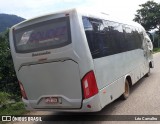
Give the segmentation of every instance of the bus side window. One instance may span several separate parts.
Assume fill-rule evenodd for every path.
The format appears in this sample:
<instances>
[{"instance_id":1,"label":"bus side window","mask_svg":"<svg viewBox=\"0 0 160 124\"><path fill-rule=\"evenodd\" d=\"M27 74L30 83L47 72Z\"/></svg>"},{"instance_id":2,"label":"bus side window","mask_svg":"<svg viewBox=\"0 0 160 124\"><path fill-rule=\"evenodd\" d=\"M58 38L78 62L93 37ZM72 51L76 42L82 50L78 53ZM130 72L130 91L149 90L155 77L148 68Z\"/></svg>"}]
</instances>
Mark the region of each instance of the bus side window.
<instances>
[{"instance_id":1,"label":"bus side window","mask_svg":"<svg viewBox=\"0 0 160 124\"><path fill-rule=\"evenodd\" d=\"M103 45L104 47L103 42L104 37L103 34L103 27L102 20L93 18L83 17L83 22L85 30L87 40L91 53L93 58L98 58L103 56Z\"/></svg>"},{"instance_id":2,"label":"bus side window","mask_svg":"<svg viewBox=\"0 0 160 124\"><path fill-rule=\"evenodd\" d=\"M129 51L131 48L131 43L130 45L131 37L131 30L128 25L126 25L124 26L124 30L125 42L126 40L125 45L125 50L123 51Z\"/></svg>"},{"instance_id":3,"label":"bus side window","mask_svg":"<svg viewBox=\"0 0 160 124\"><path fill-rule=\"evenodd\" d=\"M143 31L142 30L138 28L138 32L139 40L139 45L142 49L142 45L144 40Z\"/></svg>"},{"instance_id":4,"label":"bus side window","mask_svg":"<svg viewBox=\"0 0 160 124\"><path fill-rule=\"evenodd\" d=\"M116 22L108 21L105 20L104 22L105 28L106 39L105 42L105 46L108 50L108 54L107 55L117 54L118 53L122 52L124 45L123 46L124 42L124 38L123 33L122 24Z\"/></svg>"},{"instance_id":5,"label":"bus side window","mask_svg":"<svg viewBox=\"0 0 160 124\"><path fill-rule=\"evenodd\" d=\"M83 22L85 30L87 41L93 58L98 58L115 54L132 50L137 49L141 49L142 47L143 37L143 33L139 29L132 26L115 22L106 20L97 19L93 18L83 17Z\"/></svg>"},{"instance_id":6,"label":"bus side window","mask_svg":"<svg viewBox=\"0 0 160 124\"><path fill-rule=\"evenodd\" d=\"M85 31L93 31L93 29L92 25L87 17L83 17L82 20L83 18L83 24Z\"/></svg>"},{"instance_id":7,"label":"bus side window","mask_svg":"<svg viewBox=\"0 0 160 124\"><path fill-rule=\"evenodd\" d=\"M83 18L83 24L86 36L91 53L93 50L94 52L94 40L93 33L93 29L92 25L87 17L83 17L82 20Z\"/></svg>"},{"instance_id":8,"label":"bus side window","mask_svg":"<svg viewBox=\"0 0 160 124\"><path fill-rule=\"evenodd\" d=\"M135 42L136 44L136 48L138 48L142 49L142 43L140 34L138 32L138 28L135 28L134 33Z\"/></svg>"}]
</instances>

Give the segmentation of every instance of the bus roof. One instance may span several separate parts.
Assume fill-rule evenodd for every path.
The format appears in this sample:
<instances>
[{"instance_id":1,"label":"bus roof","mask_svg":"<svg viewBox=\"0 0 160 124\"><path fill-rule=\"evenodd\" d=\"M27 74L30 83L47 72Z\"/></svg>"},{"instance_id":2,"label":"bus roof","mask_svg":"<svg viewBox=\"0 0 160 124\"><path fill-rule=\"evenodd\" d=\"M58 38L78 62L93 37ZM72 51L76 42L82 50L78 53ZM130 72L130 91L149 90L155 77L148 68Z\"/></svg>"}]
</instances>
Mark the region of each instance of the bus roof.
<instances>
[{"instance_id":1,"label":"bus roof","mask_svg":"<svg viewBox=\"0 0 160 124\"><path fill-rule=\"evenodd\" d=\"M31 22L34 22L38 20L40 21L40 20L45 18L50 19L51 19L52 16L59 14L68 14L72 12L76 12L76 13L81 15L84 16L96 18L100 18L101 19L113 21L129 25L137 27L142 29L143 30L145 29L138 23L133 21L127 20L122 19L124 18L118 18L110 15L104 12L96 11L98 10L94 10L88 9L87 12L85 8L85 10L80 8L71 8L73 9L62 10L64 11L59 11L51 13L46 14L39 16L29 19L23 21L13 26L12 28L19 26L22 27L20 26L24 27L21 25L25 25L26 22L27 24Z\"/></svg>"}]
</instances>

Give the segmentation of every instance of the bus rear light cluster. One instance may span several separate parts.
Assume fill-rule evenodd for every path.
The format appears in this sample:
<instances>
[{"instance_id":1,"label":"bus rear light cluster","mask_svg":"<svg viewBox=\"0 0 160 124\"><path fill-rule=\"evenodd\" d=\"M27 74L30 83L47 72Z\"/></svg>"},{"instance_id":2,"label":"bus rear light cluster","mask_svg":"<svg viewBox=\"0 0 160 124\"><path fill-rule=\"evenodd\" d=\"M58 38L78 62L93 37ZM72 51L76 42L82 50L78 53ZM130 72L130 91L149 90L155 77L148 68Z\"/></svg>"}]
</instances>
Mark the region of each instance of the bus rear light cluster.
<instances>
[{"instance_id":1,"label":"bus rear light cluster","mask_svg":"<svg viewBox=\"0 0 160 124\"><path fill-rule=\"evenodd\" d=\"M25 91L22 83L19 81L20 88L21 92L23 98L27 100L28 99Z\"/></svg>"},{"instance_id":2,"label":"bus rear light cluster","mask_svg":"<svg viewBox=\"0 0 160 124\"><path fill-rule=\"evenodd\" d=\"M97 84L94 73L95 72L91 71L87 73L82 80L83 95L83 98L86 99L91 97L98 93L98 89Z\"/></svg>"}]
</instances>

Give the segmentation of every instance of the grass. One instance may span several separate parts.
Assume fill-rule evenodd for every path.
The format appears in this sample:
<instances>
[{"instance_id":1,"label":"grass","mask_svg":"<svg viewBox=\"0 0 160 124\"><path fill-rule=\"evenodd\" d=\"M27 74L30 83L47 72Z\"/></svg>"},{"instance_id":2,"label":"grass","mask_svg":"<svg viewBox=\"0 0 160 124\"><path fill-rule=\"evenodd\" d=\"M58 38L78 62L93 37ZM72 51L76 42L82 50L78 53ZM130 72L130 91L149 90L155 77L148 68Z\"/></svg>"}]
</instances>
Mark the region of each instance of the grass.
<instances>
[{"instance_id":1,"label":"grass","mask_svg":"<svg viewBox=\"0 0 160 124\"><path fill-rule=\"evenodd\" d=\"M154 48L153 50L153 54L154 53L160 52L160 48Z\"/></svg>"},{"instance_id":2,"label":"grass","mask_svg":"<svg viewBox=\"0 0 160 124\"><path fill-rule=\"evenodd\" d=\"M27 112L25 109L23 102L15 102L17 103L9 104L1 108L0 109L0 115L21 115Z\"/></svg>"},{"instance_id":3,"label":"grass","mask_svg":"<svg viewBox=\"0 0 160 124\"><path fill-rule=\"evenodd\" d=\"M18 96L14 96L12 93L12 95L8 93L4 92L0 92L0 115L20 115L24 113L25 112L26 112L23 102L19 99L18 99L19 97ZM14 99L12 98L13 96L14 98Z\"/></svg>"},{"instance_id":4,"label":"grass","mask_svg":"<svg viewBox=\"0 0 160 124\"><path fill-rule=\"evenodd\" d=\"M12 93L12 95L5 92L0 92L0 116L13 115L13 116L18 115L22 115L28 112L28 111L25 110L24 103L20 100L18 96L14 96ZM0 124L7 124L7 121L3 121L5 122L0 122ZM13 97L14 97L14 99L10 99Z\"/></svg>"},{"instance_id":5,"label":"grass","mask_svg":"<svg viewBox=\"0 0 160 124\"><path fill-rule=\"evenodd\" d=\"M23 102L17 102L13 104L9 104L1 108L0 109L0 115L2 116L9 115L13 115L13 116L17 115L21 115L27 113L27 111L25 110ZM3 121L5 122L0 122L0 124L6 124L9 122L5 121L7 122Z\"/></svg>"}]
</instances>

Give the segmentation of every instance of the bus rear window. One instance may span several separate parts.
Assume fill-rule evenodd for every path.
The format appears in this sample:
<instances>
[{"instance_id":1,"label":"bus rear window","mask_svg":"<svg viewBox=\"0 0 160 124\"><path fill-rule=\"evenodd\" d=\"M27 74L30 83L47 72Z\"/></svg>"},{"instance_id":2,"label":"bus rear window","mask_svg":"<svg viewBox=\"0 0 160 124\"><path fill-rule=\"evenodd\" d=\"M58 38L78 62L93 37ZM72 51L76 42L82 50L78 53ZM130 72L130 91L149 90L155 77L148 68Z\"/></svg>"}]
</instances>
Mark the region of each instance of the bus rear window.
<instances>
[{"instance_id":1,"label":"bus rear window","mask_svg":"<svg viewBox=\"0 0 160 124\"><path fill-rule=\"evenodd\" d=\"M38 51L49 49L52 49L62 47L71 43L71 38L69 17L64 17L60 18L42 22L32 25L19 29L15 30L14 33L14 42L17 54L18 53L26 53Z\"/></svg>"}]
</instances>

